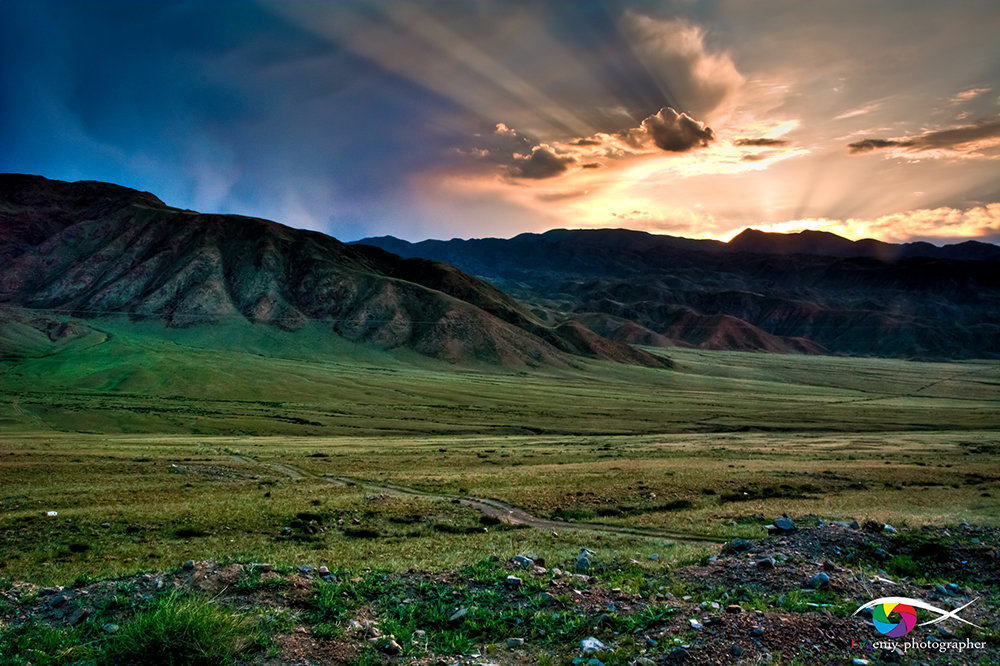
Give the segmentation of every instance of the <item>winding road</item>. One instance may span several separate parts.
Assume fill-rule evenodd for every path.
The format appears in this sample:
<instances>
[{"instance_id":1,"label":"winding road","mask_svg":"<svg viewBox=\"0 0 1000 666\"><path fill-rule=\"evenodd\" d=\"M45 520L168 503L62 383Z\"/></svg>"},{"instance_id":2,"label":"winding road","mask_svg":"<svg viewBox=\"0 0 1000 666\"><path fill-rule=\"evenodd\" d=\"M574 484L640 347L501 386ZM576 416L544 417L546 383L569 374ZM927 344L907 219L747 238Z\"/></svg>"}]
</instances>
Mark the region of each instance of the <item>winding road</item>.
<instances>
[{"instance_id":1,"label":"winding road","mask_svg":"<svg viewBox=\"0 0 1000 666\"><path fill-rule=\"evenodd\" d=\"M653 528L630 527L589 522L562 522L537 517L519 508L507 504L498 500L457 495L435 493L393 484L378 483L341 476L318 476L286 464L260 462L241 454L229 453L231 458L242 463L262 465L293 480L314 479L340 486L355 486L376 492L414 496L449 502L455 502L474 509L485 515L511 525L520 525L553 531L566 530L597 532L679 542L716 545L725 542L725 538L696 533L660 530Z\"/></svg>"}]
</instances>

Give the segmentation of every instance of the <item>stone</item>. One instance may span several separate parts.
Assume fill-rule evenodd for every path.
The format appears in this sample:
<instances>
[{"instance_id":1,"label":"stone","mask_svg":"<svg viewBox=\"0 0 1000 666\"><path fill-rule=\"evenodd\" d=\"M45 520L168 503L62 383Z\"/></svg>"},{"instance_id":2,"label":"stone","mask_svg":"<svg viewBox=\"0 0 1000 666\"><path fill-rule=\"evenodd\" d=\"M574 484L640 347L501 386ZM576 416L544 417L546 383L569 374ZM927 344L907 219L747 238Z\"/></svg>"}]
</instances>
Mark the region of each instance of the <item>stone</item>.
<instances>
[{"instance_id":1,"label":"stone","mask_svg":"<svg viewBox=\"0 0 1000 666\"><path fill-rule=\"evenodd\" d=\"M743 609L740 605L735 604L727 605L725 609L727 613L733 614L737 614L741 613Z\"/></svg>"},{"instance_id":2,"label":"stone","mask_svg":"<svg viewBox=\"0 0 1000 666\"><path fill-rule=\"evenodd\" d=\"M71 626L77 626L91 615L90 609L81 607L79 608L68 618L67 623Z\"/></svg>"},{"instance_id":3,"label":"stone","mask_svg":"<svg viewBox=\"0 0 1000 666\"><path fill-rule=\"evenodd\" d=\"M884 524L883 529L884 531L888 533L893 534L897 533L897 531L892 525L888 524Z\"/></svg>"},{"instance_id":4,"label":"stone","mask_svg":"<svg viewBox=\"0 0 1000 666\"><path fill-rule=\"evenodd\" d=\"M545 567L535 565L532 569L532 576L541 576L548 572Z\"/></svg>"},{"instance_id":5,"label":"stone","mask_svg":"<svg viewBox=\"0 0 1000 666\"><path fill-rule=\"evenodd\" d=\"M537 603L548 606L558 605L558 600L551 594L547 592L542 592L535 597L534 600Z\"/></svg>"},{"instance_id":6,"label":"stone","mask_svg":"<svg viewBox=\"0 0 1000 666\"><path fill-rule=\"evenodd\" d=\"M812 589L825 589L830 587L830 578L826 573L820 572L815 575L808 581L807 586Z\"/></svg>"},{"instance_id":7,"label":"stone","mask_svg":"<svg viewBox=\"0 0 1000 666\"><path fill-rule=\"evenodd\" d=\"M702 630L704 627L702 623L697 620L693 618L689 620L690 627L695 630Z\"/></svg>"},{"instance_id":8,"label":"stone","mask_svg":"<svg viewBox=\"0 0 1000 666\"><path fill-rule=\"evenodd\" d=\"M461 621L465 618L469 611L468 607L462 607L459 609L449 617L449 622L457 622Z\"/></svg>"},{"instance_id":9,"label":"stone","mask_svg":"<svg viewBox=\"0 0 1000 666\"><path fill-rule=\"evenodd\" d=\"M190 560L186 561L182 564L182 568L189 571L194 569L194 562L193 560Z\"/></svg>"},{"instance_id":10,"label":"stone","mask_svg":"<svg viewBox=\"0 0 1000 666\"><path fill-rule=\"evenodd\" d=\"M950 594L946 588L944 586L940 585L936 585L934 589L937 592L941 595L946 596L950 596Z\"/></svg>"},{"instance_id":11,"label":"stone","mask_svg":"<svg viewBox=\"0 0 1000 666\"><path fill-rule=\"evenodd\" d=\"M52 598L49 603L53 607L60 607L64 605L69 599L64 595L57 595Z\"/></svg>"},{"instance_id":12,"label":"stone","mask_svg":"<svg viewBox=\"0 0 1000 666\"><path fill-rule=\"evenodd\" d=\"M509 649L515 649L524 645L525 639L521 638L512 637L507 639L506 643Z\"/></svg>"},{"instance_id":13,"label":"stone","mask_svg":"<svg viewBox=\"0 0 1000 666\"><path fill-rule=\"evenodd\" d=\"M838 567L832 562L828 561L823 561L822 568L826 571L834 572L838 571Z\"/></svg>"},{"instance_id":14,"label":"stone","mask_svg":"<svg viewBox=\"0 0 1000 666\"><path fill-rule=\"evenodd\" d=\"M534 565L534 561L529 558L519 555L512 557L512 562L517 566L521 568L527 568Z\"/></svg>"},{"instance_id":15,"label":"stone","mask_svg":"<svg viewBox=\"0 0 1000 666\"><path fill-rule=\"evenodd\" d=\"M854 530L859 530L860 526L857 520L853 520L850 524L849 527Z\"/></svg>"},{"instance_id":16,"label":"stone","mask_svg":"<svg viewBox=\"0 0 1000 666\"><path fill-rule=\"evenodd\" d=\"M584 652L590 652L603 650L606 646L601 641L594 637L589 637L581 640L581 650Z\"/></svg>"},{"instance_id":17,"label":"stone","mask_svg":"<svg viewBox=\"0 0 1000 666\"><path fill-rule=\"evenodd\" d=\"M641 657L633 662L633 666L655 666L656 662L646 657Z\"/></svg>"},{"instance_id":18,"label":"stone","mask_svg":"<svg viewBox=\"0 0 1000 666\"><path fill-rule=\"evenodd\" d=\"M505 580L506 586L513 588L517 588L521 586L524 581L520 578L512 575L508 575Z\"/></svg>"},{"instance_id":19,"label":"stone","mask_svg":"<svg viewBox=\"0 0 1000 666\"><path fill-rule=\"evenodd\" d=\"M727 543L727 549L732 552L739 552L748 551L751 547L750 541L740 538L736 538Z\"/></svg>"},{"instance_id":20,"label":"stone","mask_svg":"<svg viewBox=\"0 0 1000 666\"><path fill-rule=\"evenodd\" d=\"M773 557L768 556L758 559L756 562L756 567L764 569L775 569L775 561Z\"/></svg>"},{"instance_id":21,"label":"stone","mask_svg":"<svg viewBox=\"0 0 1000 666\"><path fill-rule=\"evenodd\" d=\"M257 570L263 572L268 572L273 571L273 565L268 563L251 563L251 570Z\"/></svg>"},{"instance_id":22,"label":"stone","mask_svg":"<svg viewBox=\"0 0 1000 666\"><path fill-rule=\"evenodd\" d=\"M329 568L325 565L323 565L318 568L318 572L321 576L325 576L330 574Z\"/></svg>"},{"instance_id":23,"label":"stone","mask_svg":"<svg viewBox=\"0 0 1000 666\"><path fill-rule=\"evenodd\" d=\"M590 567L590 561L585 552L583 552L577 556L576 561L576 570L579 572L584 572L589 571Z\"/></svg>"},{"instance_id":24,"label":"stone","mask_svg":"<svg viewBox=\"0 0 1000 666\"><path fill-rule=\"evenodd\" d=\"M954 594L958 594L961 590L960 586L954 583L947 583L946 588Z\"/></svg>"},{"instance_id":25,"label":"stone","mask_svg":"<svg viewBox=\"0 0 1000 666\"><path fill-rule=\"evenodd\" d=\"M101 523L101 525L102 528L109 528L111 527L111 523L109 522L105 522Z\"/></svg>"},{"instance_id":26,"label":"stone","mask_svg":"<svg viewBox=\"0 0 1000 666\"><path fill-rule=\"evenodd\" d=\"M116 633L119 629L119 625L112 623L108 623L102 626L102 630L107 633L112 634Z\"/></svg>"},{"instance_id":27,"label":"stone","mask_svg":"<svg viewBox=\"0 0 1000 666\"><path fill-rule=\"evenodd\" d=\"M690 655L687 650L682 647L677 647L668 654L668 660L674 662L685 661L689 659Z\"/></svg>"},{"instance_id":28,"label":"stone","mask_svg":"<svg viewBox=\"0 0 1000 666\"><path fill-rule=\"evenodd\" d=\"M313 567L308 565L302 565L298 567L298 571L303 574L308 574L313 571Z\"/></svg>"},{"instance_id":29,"label":"stone","mask_svg":"<svg viewBox=\"0 0 1000 666\"><path fill-rule=\"evenodd\" d=\"M764 631L763 627L759 626L754 626L751 630L751 634L758 637L763 636L764 632Z\"/></svg>"},{"instance_id":30,"label":"stone","mask_svg":"<svg viewBox=\"0 0 1000 666\"><path fill-rule=\"evenodd\" d=\"M796 530L796 526L792 520L786 517L774 519L773 523L774 527L780 532L784 533L793 532Z\"/></svg>"},{"instance_id":31,"label":"stone","mask_svg":"<svg viewBox=\"0 0 1000 666\"><path fill-rule=\"evenodd\" d=\"M730 650L730 654L735 657L739 657L744 654L744 650L739 644L734 644Z\"/></svg>"},{"instance_id":32,"label":"stone","mask_svg":"<svg viewBox=\"0 0 1000 666\"><path fill-rule=\"evenodd\" d=\"M650 555L649 558L649 559L653 561L657 561L659 559L659 555L654 553L655 554Z\"/></svg>"},{"instance_id":33,"label":"stone","mask_svg":"<svg viewBox=\"0 0 1000 666\"><path fill-rule=\"evenodd\" d=\"M853 658L852 663L853 666L866 666L870 663L868 660L860 658Z\"/></svg>"},{"instance_id":34,"label":"stone","mask_svg":"<svg viewBox=\"0 0 1000 666\"><path fill-rule=\"evenodd\" d=\"M138 534L141 530L140 526L132 525L128 525L125 529L125 535L131 535Z\"/></svg>"},{"instance_id":35,"label":"stone","mask_svg":"<svg viewBox=\"0 0 1000 666\"><path fill-rule=\"evenodd\" d=\"M292 528L288 526L283 526L281 530L281 535L284 536L290 536L292 533Z\"/></svg>"},{"instance_id":36,"label":"stone","mask_svg":"<svg viewBox=\"0 0 1000 666\"><path fill-rule=\"evenodd\" d=\"M393 639L378 642L378 649L390 655L396 655L400 653L402 649L400 645Z\"/></svg>"}]
</instances>

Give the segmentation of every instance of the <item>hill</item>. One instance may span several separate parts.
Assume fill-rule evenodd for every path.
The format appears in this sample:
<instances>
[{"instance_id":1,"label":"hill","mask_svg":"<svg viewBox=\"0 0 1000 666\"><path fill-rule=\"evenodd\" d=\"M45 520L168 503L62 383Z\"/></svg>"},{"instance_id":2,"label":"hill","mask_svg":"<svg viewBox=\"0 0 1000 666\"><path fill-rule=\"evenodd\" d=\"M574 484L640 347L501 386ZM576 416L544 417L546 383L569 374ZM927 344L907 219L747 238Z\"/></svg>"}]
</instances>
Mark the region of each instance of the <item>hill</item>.
<instances>
[{"instance_id":1,"label":"hill","mask_svg":"<svg viewBox=\"0 0 1000 666\"><path fill-rule=\"evenodd\" d=\"M571 363L568 353L661 367L664 360L572 325L557 327L544 324L518 302L490 284L435 261L402 258L375 247L349 246L320 233L295 229L266 220L232 215L205 214L169 207L153 195L102 182L59 182L36 176L0 174L0 302L54 315L69 314L85 318L117 316L161 320L176 329L238 321L295 331L315 321L345 339L386 348L405 347L426 355L456 362L481 362L511 366ZM33 316L25 320L48 331L59 324Z\"/></svg>"},{"instance_id":2,"label":"hill","mask_svg":"<svg viewBox=\"0 0 1000 666\"><path fill-rule=\"evenodd\" d=\"M586 230L559 229L540 234L523 234L510 239L432 240L412 244L392 237L369 238L357 242L383 247L403 256L442 260L489 281L535 307L534 314L554 321L571 316L610 339L645 345L808 353L829 353L906 358L954 358L1000 356L1000 247L974 241L942 247L925 243L891 244L873 240L852 241L824 232L778 234L747 230L728 242L679 238L618 229Z\"/></svg>"}]
</instances>

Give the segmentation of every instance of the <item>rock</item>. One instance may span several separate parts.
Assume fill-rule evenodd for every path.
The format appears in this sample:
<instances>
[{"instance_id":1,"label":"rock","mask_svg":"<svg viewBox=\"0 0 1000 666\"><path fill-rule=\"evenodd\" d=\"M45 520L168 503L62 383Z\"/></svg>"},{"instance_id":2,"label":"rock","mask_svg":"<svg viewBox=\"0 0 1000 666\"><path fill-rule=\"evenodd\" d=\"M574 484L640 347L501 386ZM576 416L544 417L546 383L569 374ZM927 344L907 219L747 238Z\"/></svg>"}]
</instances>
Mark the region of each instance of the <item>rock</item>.
<instances>
[{"instance_id":1,"label":"rock","mask_svg":"<svg viewBox=\"0 0 1000 666\"><path fill-rule=\"evenodd\" d=\"M884 524L883 529L884 531L888 533L893 534L897 533L897 531L892 525L888 524Z\"/></svg>"},{"instance_id":2,"label":"rock","mask_svg":"<svg viewBox=\"0 0 1000 666\"><path fill-rule=\"evenodd\" d=\"M532 569L531 574L534 576L541 576L547 573L547 569L541 566L536 565Z\"/></svg>"},{"instance_id":3,"label":"rock","mask_svg":"<svg viewBox=\"0 0 1000 666\"><path fill-rule=\"evenodd\" d=\"M938 626L938 634L945 638L950 638L954 637L954 633L948 629L942 626Z\"/></svg>"},{"instance_id":4,"label":"rock","mask_svg":"<svg viewBox=\"0 0 1000 666\"><path fill-rule=\"evenodd\" d=\"M854 530L859 530L860 526L857 520L853 520L850 524L849 527Z\"/></svg>"},{"instance_id":5,"label":"rock","mask_svg":"<svg viewBox=\"0 0 1000 666\"><path fill-rule=\"evenodd\" d=\"M655 666L656 662L646 657L641 657L633 662L633 666Z\"/></svg>"},{"instance_id":6,"label":"rock","mask_svg":"<svg viewBox=\"0 0 1000 666\"><path fill-rule=\"evenodd\" d=\"M462 607L449 617L449 622L457 622L461 621L465 618L469 611L468 607Z\"/></svg>"},{"instance_id":7,"label":"rock","mask_svg":"<svg viewBox=\"0 0 1000 666\"><path fill-rule=\"evenodd\" d=\"M268 572L273 571L273 565L268 563L251 563L251 570L257 570L263 572Z\"/></svg>"},{"instance_id":8,"label":"rock","mask_svg":"<svg viewBox=\"0 0 1000 666\"><path fill-rule=\"evenodd\" d=\"M702 623L697 620L693 618L689 620L690 627L695 630L702 630L704 627Z\"/></svg>"},{"instance_id":9,"label":"rock","mask_svg":"<svg viewBox=\"0 0 1000 666\"><path fill-rule=\"evenodd\" d=\"M741 552L748 551L751 547L750 541L740 538L736 538L727 543L726 549L731 552Z\"/></svg>"},{"instance_id":10,"label":"rock","mask_svg":"<svg viewBox=\"0 0 1000 666\"><path fill-rule=\"evenodd\" d=\"M141 530L140 526L132 525L128 525L124 531L126 535L131 535L138 534Z\"/></svg>"},{"instance_id":11,"label":"rock","mask_svg":"<svg viewBox=\"0 0 1000 666\"><path fill-rule=\"evenodd\" d=\"M534 561L529 558L519 555L512 557L512 562L517 566L521 568L527 568L534 565Z\"/></svg>"},{"instance_id":12,"label":"rock","mask_svg":"<svg viewBox=\"0 0 1000 666\"><path fill-rule=\"evenodd\" d=\"M57 595L52 598L49 603L53 607L60 607L66 604L68 600L67 596L61 595Z\"/></svg>"},{"instance_id":13,"label":"rock","mask_svg":"<svg viewBox=\"0 0 1000 666\"><path fill-rule=\"evenodd\" d=\"M790 519L786 517L778 518L773 521L773 525L779 533L787 533L794 532L796 529L794 522Z\"/></svg>"},{"instance_id":14,"label":"rock","mask_svg":"<svg viewBox=\"0 0 1000 666\"><path fill-rule=\"evenodd\" d=\"M518 638L512 637L507 639L506 643L507 643L508 648L513 649L523 646L525 642L523 638Z\"/></svg>"},{"instance_id":15,"label":"rock","mask_svg":"<svg viewBox=\"0 0 1000 666\"><path fill-rule=\"evenodd\" d=\"M775 569L775 561L773 557L768 556L758 559L756 562L756 567L764 569Z\"/></svg>"},{"instance_id":16,"label":"rock","mask_svg":"<svg viewBox=\"0 0 1000 666\"><path fill-rule=\"evenodd\" d=\"M808 581L807 586L812 589L825 589L830 587L830 578L826 573L820 572L815 575Z\"/></svg>"},{"instance_id":17,"label":"rock","mask_svg":"<svg viewBox=\"0 0 1000 666\"><path fill-rule=\"evenodd\" d=\"M284 536L290 536L292 533L292 528L288 526L283 526L281 530L281 535Z\"/></svg>"},{"instance_id":18,"label":"rock","mask_svg":"<svg viewBox=\"0 0 1000 666\"><path fill-rule=\"evenodd\" d=\"M112 634L116 633L119 629L119 625L112 623L108 623L102 626L102 630L107 633Z\"/></svg>"},{"instance_id":19,"label":"rock","mask_svg":"<svg viewBox=\"0 0 1000 666\"><path fill-rule=\"evenodd\" d=\"M668 654L668 660L674 662L685 661L689 659L690 655L687 650L682 647L677 647Z\"/></svg>"},{"instance_id":20,"label":"rock","mask_svg":"<svg viewBox=\"0 0 1000 666\"><path fill-rule=\"evenodd\" d=\"M938 593L943 596L950 596L950 594L946 588L944 586L940 585L936 585L934 589Z\"/></svg>"},{"instance_id":21,"label":"rock","mask_svg":"<svg viewBox=\"0 0 1000 666\"><path fill-rule=\"evenodd\" d=\"M352 633L358 632L362 630L362 625L356 620L350 620L346 628L347 632Z\"/></svg>"},{"instance_id":22,"label":"rock","mask_svg":"<svg viewBox=\"0 0 1000 666\"><path fill-rule=\"evenodd\" d=\"M402 648L393 638L385 641L379 641L378 645L378 649L390 655L395 655L400 653Z\"/></svg>"},{"instance_id":23,"label":"rock","mask_svg":"<svg viewBox=\"0 0 1000 666\"><path fill-rule=\"evenodd\" d=\"M77 626L87 618L90 616L91 612L89 608L79 608L68 618L67 623L71 626Z\"/></svg>"},{"instance_id":24,"label":"rock","mask_svg":"<svg viewBox=\"0 0 1000 666\"><path fill-rule=\"evenodd\" d=\"M319 575L324 576L328 575L331 573L326 565L323 565L318 568L318 571Z\"/></svg>"},{"instance_id":25,"label":"rock","mask_svg":"<svg viewBox=\"0 0 1000 666\"><path fill-rule=\"evenodd\" d=\"M589 571L590 567L590 561L585 552L583 552L577 556L576 561L576 570L579 572L585 572Z\"/></svg>"},{"instance_id":26,"label":"rock","mask_svg":"<svg viewBox=\"0 0 1000 666\"><path fill-rule=\"evenodd\" d=\"M512 575L508 575L505 580L506 586L513 588L517 588L521 586L524 581L520 578Z\"/></svg>"},{"instance_id":27,"label":"rock","mask_svg":"<svg viewBox=\"0 0 1000 666\"><path fill-rule=\"evenodd\" d=\"M186 561L182 564L182 568L189 571L194 569L194 562L193 560L190 560Z\"/></svg>"},{"instance_id":28,"label":"rock","mask_svg":"<svg viewBox=\"0 0 1000 666\"><path fill-rule=\"evenodd\" d=\"M303 574L308 574L313 571L313 567L308 565L302 565L298 567L298 571Z\"/></svg>"},{"instance_id":29,"label":"rock","mask_svg":"<svg viewBox=\"0 0 1000 666\"><path fill-rule=\"evenodd\" d=\"M957 594L961 592L960 586L954 583L947 583L946 588L954 594Z\"/></svg>"},{"instance_id":30,"label":"rock","mask_svg":"<svg viewBox=\"0 0 1000 666\"><path fill-rule=\"evenodd\" d=\"M853 658L852 663L853 666L866 666L870 663L868 660L860 658Z\"/></svg>"},{"instance_id":31,"label":"rock","mask_svg":"<svg viewBox=\"0 0 1000 666\"><path fill-rule=\"evenodd\" d=\"M589 637L581 641L581 650L584 652L590 652L603 650L606 646L599 640L593 637Z\"/></svg>"},{"instance_id":32,"label":"rock","mask_svg":"<svg viewBox=\"0 0 1000 666\"><path fill-rule=\"evenodd\" d=\"M744 654L744 650L739 644L734 644L730 650L730 654L735 657L739 657Z\"/></svg>"},{"instance_id":33,"label":"rock","mask_svg":"<svg viewBox=\"0 0 1000 666\"><path fill-rule=\"evenodd\" d=\"M735 604L727 605L725 609L727 613L734 614L742 613L743 608L739 605Z\"/></svg>"},{"instance_id":34,"label":"rock","mask_svg":"<svg viewBox=\"0 0 1000 666\"><path fill-rule=\"evenodd\" d=\"M653 561L657 561L659 559L659 555L654 553L655 554L650 555L649 558L649 559Z\"/></svg>"},{"instance_id":35,"label":"rock","mask_svg":"<svg viewBox=\"0 0 1000 666\"><path fill-rule=\"evenodd\" d=\"M547 606L558 605L558 601L551 593L543 592L539 594L534 598L534 602Z\"/></svg>"},{"instance_id":36,"label":"rock","mask_svg":"<svg viewBox=\"0 0 1000 666\"><path fill-rule=\"evenodd\" d=\"M367 628L365 633L366 637L378 639L382 636L381 632L377 626L373 625Z\"/></svg>"},{"instance_id":37,"label":"rock","mask_svg":"<svg viewBox=\"0 0 1000 666\"><path fill-rule=\"evenodd\" d=\"M758 625L751 628L751 635L759 637L764 635L764 628Z\"/></svg>"},{"instance_id":38,"label":"rock","mask_svg":"<svg viewBox=\"0 0 1000 666\"><path fill-rule=\"evenodd\" d=\"M109 522L105 522L101 523L101 525L102 528L109 528L111 527L111 523Z\"/></svg>"},{"instance_id":39,"label":"rock","mask_svg":"<svg viewBox=\"0 0 1000 666\"><path fill-rule=\"evenodd\" d=\"M823 561L822 568L826 571L835 572L839 570L837 566L833 562L827 561Z\"/></svg>"}]
</instances>

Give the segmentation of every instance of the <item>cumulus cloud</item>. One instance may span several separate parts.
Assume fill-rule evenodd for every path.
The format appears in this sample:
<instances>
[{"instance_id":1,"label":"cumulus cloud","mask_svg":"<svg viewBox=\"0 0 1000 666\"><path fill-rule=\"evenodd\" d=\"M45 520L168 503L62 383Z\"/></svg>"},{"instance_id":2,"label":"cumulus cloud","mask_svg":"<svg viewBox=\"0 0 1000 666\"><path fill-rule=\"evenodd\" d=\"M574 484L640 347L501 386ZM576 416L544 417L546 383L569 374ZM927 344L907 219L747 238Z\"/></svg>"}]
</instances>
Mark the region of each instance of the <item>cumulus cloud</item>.
<instances>
[{"instance_id":1,"label":"cumulus cloud","mask_svg":"<svg viewBox=\"0 0 1000 666\"><path fill-rule=\"evenodd\" d=\"M734 141L734 145L738 146L755 147L783 147L789 145L789 141L784 139L762 138L739 138Z\"/></svg>"},{"instance_id":2,"label":"cumulus cloud","mask_svg":"<svg viewBox=\"0 0 1000 666\"><path fill-rule=\"evenodd\" d=\"M656 114L650 116L643 120L640 127L657 148L670 152L686 152L701 147L707 146L715 138L713 130L703 123L695 120L685 113L679 113L672 108L664 107Z\"/></svg>"},{"instance_id":3,"label":"cumulus cloud","mask_svg":"<svg viewBox=\"0 0 1000 666\"><path fill-rule=\"evenodd\" d=\"M1000 120L991 120L939 130L928 131L916 136L896 139L886 139L870 138L848 144L849 153L865 153L883 149L901 148L911 152L920 152L941 150L959 153L970 153L978 149L1000 143Z\"/></svg>"},{"instance_id":4,"label":"cumulus cloud","mask_svg":"<svg viewBox=\"0 0 1000 666\"><path fill-rule=\"evenodd\" d=\"M529 154L515 154L513 163L505 167L507 175L514 178L537 179L544 179L554 177L565 173L571 164L576 163L576 158L572 156L558 156L550 146L543 144L534 147Z\"/></svg>"},{"instance_id":5,"label":"cumulus cloud","mask_svg":"<svg viewBox=\"0 0 1000 666\"><path fill-rule=\"evenodd\" d=\"M727 53L710 51L705 42L705 34L702 28L682 19L661 20L642 15L630 10L625 13L621 25L622 32L636 55L660 86L661 91L672 106L701 117L707 116L727 105L743 84L744 79Z\"/></svg>"},{"instance_id":6,"label":"cumulus cloud","mask_svg":"<svg viewBox=\"0 0 1000 666\"><path fill-rule=\"evenodd\" d=\"M508 178L533 179L539 180L559 176L574 168L585 169L598 169L606 164L600 160L616 160L662 152L684 153L708 146L716 138L713 130L704 123L667 106L648 116L636 127L631 127L615 133L598 133L592 136L575 138L564 142L541 143L534 145L514 130L501 123L497 125L496 137L505 141L483 156L498 161L502 175Z\"/></svg>"}]
</instances>

